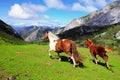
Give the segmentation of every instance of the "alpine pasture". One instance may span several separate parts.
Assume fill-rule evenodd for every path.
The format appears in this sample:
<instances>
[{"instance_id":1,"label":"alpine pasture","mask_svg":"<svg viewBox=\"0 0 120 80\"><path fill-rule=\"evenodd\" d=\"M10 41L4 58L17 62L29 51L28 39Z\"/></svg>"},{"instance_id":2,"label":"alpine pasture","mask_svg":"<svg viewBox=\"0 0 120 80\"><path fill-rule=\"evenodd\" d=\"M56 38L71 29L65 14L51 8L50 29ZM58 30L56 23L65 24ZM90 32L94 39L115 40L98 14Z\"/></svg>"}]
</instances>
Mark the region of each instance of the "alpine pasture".
<instances>
[{"instance_id":1,"label":"alpine pasture","mask_svg":"<svg viewBox=\"0 0 120 80\"><path fill-rule=\"evenodd\" d=\"M53 59L50 58L48 54L48 50L49 48L48 44L27 44L25 45L10 45L8 46L4 45L0 45L0 79L3 80L11 78L13 78L16 80L119 80L120 78L120 54L117 50L113 53L107 53L107 54L109 57L109 64L113 71L109 70L105 67L104 60L99 57L97 58L101 61L100 62L97 66L93 61L93 60L92 56L91 56L88 48L81 47L77 47L77 49L82 57L83 57L83 66L81 67L77 66L79 67L73 68L72 65L74 64L66 60L68 56L64 53L59 54L61 55L62 61L59 61L58 59L58 55L53 50L52 53Z\"/></svg>"}]
</instances>

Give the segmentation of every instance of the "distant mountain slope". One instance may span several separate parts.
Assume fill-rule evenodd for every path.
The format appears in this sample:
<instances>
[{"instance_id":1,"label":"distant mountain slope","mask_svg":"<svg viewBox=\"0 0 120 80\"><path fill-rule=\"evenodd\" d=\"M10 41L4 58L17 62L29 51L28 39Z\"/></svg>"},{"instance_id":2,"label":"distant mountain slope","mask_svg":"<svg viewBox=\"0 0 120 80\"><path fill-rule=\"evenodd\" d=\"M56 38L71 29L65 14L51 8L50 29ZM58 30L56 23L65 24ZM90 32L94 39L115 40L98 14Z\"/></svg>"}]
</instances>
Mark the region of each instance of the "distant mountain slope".
<instances>
[{"instance_id":1,"label":"distant mountain slope","mask_svg":"<svg viewBox=\"0 0 120 80\"><path fill-rule=\"evenodd\" d=\"M28 38L28 34L29 35L40 27L36 26L31 26L33 25L29 26L25 26L21 27L16 26L15 28L15 26L13 27L24 40L27 36Z\"/></svg>"},{"instance_id":2,"label":"distant mountain slope","mask_svg":"<svg viewBox=\"0 0 120 80\"><path fill-rule=\"evenodd\" d=\"M30 26L25 26L21 27L13 26L13 27L24 40L24 41L29 42L37 42L41 41L41 39L43 35L43 33L44 35L46 31L51 31L55 33L57 33L61 30L58 30L62 28L60 26L60 28L57 26L40 26L32 25Z\"/></svg>"},{"instance_id":3,"label":"distant mountain slope","mask_svg":"<svg viewBox=\"0 0 120 80\"><path fill-rule=\"evenodd\" d=\"M25 42L23 40L16 31L10 26L1 20L0 21L0 44L8 44L6 43L11 44L20 44Z\"/></svg>"},{"instance_id":4,"label":"distant mountain slope","mask_svg":"<svg viewBox=\"0 0 120 80\"><path fill-rule=\"evenodd\" d=\"M110 25L115 24L120 22L120 0L119 0L117 1L116 1L110 4L106 5L103 9L93 12L90 14L84 17L78 18L73 20L65 27L64 31L65 31L78 27L85 26L89 26L93 27L94 26L101 27ZM82 29L81 27L81 29L80 32Z\"/></svg>"},{"instance_id":5,"label":"distant mountain slope","mask_svg":"<svg viewBox=\"0 0 120 80\"><path fill-rule=\"evenodd\" d=\"M31 42L35 40L36 40L37 36L38 35L40 31L39 30L41 29L38 29L36 30L30 34L30 35L25 38L26 43L27 42Z\"/></svg>"},{"instance_id":6,"label":"distant mountain slope","mask_svg":"<svg viewBox=\"0 0 120 80\"><path fill-rule=\"evenodd\" d=\"M54 31L55 29L48 27L43 27L45 26L41 27L43 26L40 27L32 32L25 38L23 39L27 42L33 42L37 41L37 42L41 41L42 36L46 33L44 32L50 31Z\"/></svg>"}]
</instances>

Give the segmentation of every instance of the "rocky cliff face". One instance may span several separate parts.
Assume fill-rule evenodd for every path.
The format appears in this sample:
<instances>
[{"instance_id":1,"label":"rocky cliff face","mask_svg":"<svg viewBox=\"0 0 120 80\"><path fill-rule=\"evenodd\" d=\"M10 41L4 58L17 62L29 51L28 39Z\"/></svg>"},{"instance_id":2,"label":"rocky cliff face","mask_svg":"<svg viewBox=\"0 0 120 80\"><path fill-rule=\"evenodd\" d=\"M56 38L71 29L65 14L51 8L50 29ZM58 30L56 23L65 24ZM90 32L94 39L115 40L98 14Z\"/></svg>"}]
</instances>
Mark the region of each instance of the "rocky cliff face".
<instances>
[{"instance_id":1,"label":"rocky cliff face","mask_svg":"<svg viewBox=\"0 0 120 80\"><path fill-rule=\"evenodd\" d=\"M89 26L93 27L94 26L101 27L109 25L115 24L120 22L120 1L116 1L110 4L105 6L103 9L93 12L90 14L84 17L78 18L73 20L65 27L64 31L65 31L78 27L85 25L83 26Z\"/></svg>"},{"instance_id":2,"label":"rocky cliff face","mask_svg":"<svg viewBox=\"0 0 120 80\"><path fill-rule=\"evenodd\" d=\"M40 29L38 29L32 33L27 37L25 39L26 42L31 42L35 40Z\"/></svg>"}]
</instances>

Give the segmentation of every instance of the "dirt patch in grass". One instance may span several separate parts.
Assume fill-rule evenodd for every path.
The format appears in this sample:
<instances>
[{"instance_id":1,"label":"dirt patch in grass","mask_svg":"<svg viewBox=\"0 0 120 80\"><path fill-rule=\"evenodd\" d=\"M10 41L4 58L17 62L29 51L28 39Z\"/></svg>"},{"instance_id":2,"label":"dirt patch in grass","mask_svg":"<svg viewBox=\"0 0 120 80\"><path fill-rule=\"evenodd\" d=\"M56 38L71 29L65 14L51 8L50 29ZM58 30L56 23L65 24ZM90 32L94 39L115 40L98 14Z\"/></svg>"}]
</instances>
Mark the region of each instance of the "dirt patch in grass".
<instances>
[{"instance_id":1,"label":"dirt patch in grass","mask_svg":"<svg viewBox=\"0 0 120 80\"><path fill-rule=\"evenodd\" d=\"M41 49L40 52L47 52L49 51L45 49Z\"/></svg>"},{"instance_id":2,"label":"dirt patch in grass","mask_svg":"<svg viewBox=\"0 0 120 80\"><path fill-rule=\"evenodd\" d=\"M19 56L23 53L22 52L18 52L20 51L16 52L16 55Z\"/></svg>"}]
</instances>

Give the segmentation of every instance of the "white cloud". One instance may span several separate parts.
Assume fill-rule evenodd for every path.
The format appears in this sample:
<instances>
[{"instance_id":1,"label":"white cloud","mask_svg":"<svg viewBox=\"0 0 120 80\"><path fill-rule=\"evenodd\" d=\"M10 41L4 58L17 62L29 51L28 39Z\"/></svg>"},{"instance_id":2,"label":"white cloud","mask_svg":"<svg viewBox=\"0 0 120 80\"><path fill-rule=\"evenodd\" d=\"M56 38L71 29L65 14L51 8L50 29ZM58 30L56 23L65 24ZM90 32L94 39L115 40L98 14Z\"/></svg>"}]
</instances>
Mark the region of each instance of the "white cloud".
<instances>
[{"instance_id":1,"label":"white cloud","mask_svg":"<svg viewBox=\"0 0 120 80\"><path fill-rule=\"evenodd\" d=\"M45 12L47 9L48 8L42 5L37 5L29 3L25 3L23 4L22 5L23 9L28 11L31 12L31 11L36 12Z\"/></svg>"},{"instance_id":2,"label":"white cloud","mask_svg":"<svg viewBox=\"0 0 120 80\"><path fill-rule=\"evenodd\" d=\"M97 8L93 6L87 6L85 10L83 11L92 12L97 10Z\"/></svg>"},{"instance_id":3,"label":"white cloud","mask_svg":"<svg viewBox=\"0 0 120 80\"><path fill-rule=\"evenodd\" d=\"M91 5L85 6L83 6L79 3L74 3L72 7L72 10L75 10L87 12L91 12L97 10L97 8Z\"/></svg>"},{"instance_id":4,"label":"white cloud","mask_svg":"<svg viewBox=\"0 0 120 80\"><path fill-rule=\"evenodd\" d=\"M66 9L67 8L63 3L61 0L44 0L45 4L50 8L55 8L62 9Z\"/></svg>"},{"instance_id":5,"label":"white cloud","mask_svg":"<svg viewBox=\"0 0 120 80\"><path fill-rule=\"evenodd\" d=\"M94 5L95 0L79 0L80 4L84 4L84 6L90 6Z\"/></svg>"},{"instance_id":6,"label":"white cloud","mask_svg":"<svg viewBox=\"0 0 120 80\"><path fill-rule=\"evenodd\" d=\"M103 7L107 4L106 0L97 0L96 2L96 6L97 5L101 7Z\"/></svg>"},{"instance_id":7,"label":"white cloud","mask_svg":"<svg viewBox=\"0 0 120 80\"><path fill-rule=\"evenodd\" d=\"M79 1L72 4L74 5L70 6L69 4L69 6L64 4L62 1L63 0L44 0L45 4L50 8L64 9L67 10L74 10L78 11L91 12L97 10L97 9L94 4L95 3L94 0L77 0Z\"/></svg>"},{"instance_id":8,"label":"white cloud","mask_svg":"<svg viewBox=\"0 0 120 80\"><path fill-rule=\"evenodd\" d=\"M29 14L23 10L23 8L18 4L14 4L11 8L9 12L9 16L13 18L26 19L33 17L32 16L32 14Z\"/></svg>"},{"instance_id":9,"label":"white cloud","mask_svg":"<svg viewBox=\"0 0 120 80\"><path fill-rule=\"evenodd\" d=\"M72 10L81 10L81 11L85 9L86 8L82 6L78 3L74 3L72 7Z\"/></svg>"},{"instance_id":10,"label":"white cloud","mask_svg":"<svg viewBox=\"0 0 120 80\"><path fill-rule=\"evenodd\" d=\"M51 18L47 15L42 15L41 14L40 19L48 19Z\"/></svg>"},{"instance_id":11,"label":"white cloud","mask_svg":"<svg viewBox=\"0 0 120 80\"><path fill-rule=\"evenodd\" d=\"M107 0L79 0L80 3L85 5L86 6L91 6L98 7L96 6L102 7L106 5L107 4Z\"/></svg>"},{"instance_id":12,"label":"white cloud","mask_svg":"<svg viewBox=\"0 0 120 80\"><path fill-rule=\"evenodd\" d=\"M48 9L44 6L40 5L29 4L25 3L21 5L17 4L14 4L11 8L8 14L10 17L18 19L30 19L28 20L33 19L37 19L38 17L37 11L38 12L43 12L47 10Z\"/></svg>"},{"instance_id":13,"label":"white cloud","mask_svg":"<svg viewBox=\"0 0 120 80\"><path fill-rule=\"evenodd\" d=\"M72 10L75 10L87 12L92 12L99 9L99 8L103 7L108 3L107 0L79 0L78 2L74 3L73 2Z\"/></svg>"}]
</instances>

